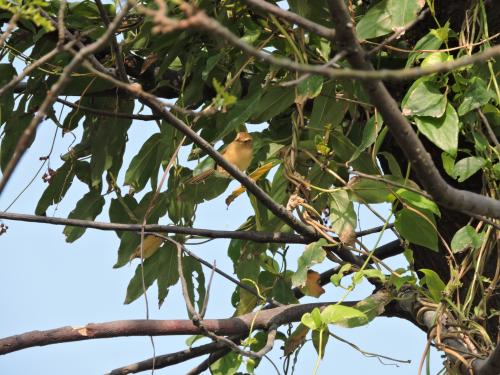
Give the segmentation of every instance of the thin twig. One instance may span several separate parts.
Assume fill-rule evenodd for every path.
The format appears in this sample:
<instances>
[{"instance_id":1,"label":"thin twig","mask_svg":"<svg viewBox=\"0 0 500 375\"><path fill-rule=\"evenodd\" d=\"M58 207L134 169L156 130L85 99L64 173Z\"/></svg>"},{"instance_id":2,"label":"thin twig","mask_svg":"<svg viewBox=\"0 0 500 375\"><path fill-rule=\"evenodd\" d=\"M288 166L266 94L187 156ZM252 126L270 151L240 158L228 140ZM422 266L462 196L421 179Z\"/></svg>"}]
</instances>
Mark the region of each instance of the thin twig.
<instances>
[{"instance_id":1,"label":"thin twig","mask_svg":"<svg viewBox=\"0 0 500 375\"><path fill-rule=\"evenodd\" d=\"M17 25L17 21L19 20L20 14L16 13L14 14L13 14L8 23L7 26L6 30L0 35L0 49L4 44L6 40L11 34Z\"/></svg>"},{"instance_id":2,"label":"thin twig","mask_svg":"<svg viewBox=\"0 0 500 375\"><path fill-rule=\"evenodd\" d=\"M298 243L307 244L316 240L316 239L290 233L282 232L233 231L205 229L170 225L148 224L144 226L144 231L151 232L179 234L209 238L223 238L247 240L262 243ZM139 224L107 223L95 221L41 216L0 211L0 219L30 222L34 222L57 225L65 225L103 230L114 231L140 232L142 226Z\"/></svg>"},{"instance_id":3,"label":"thin twig","mask_svg":"<svg viewBox=\"0 0 500 375\"><path fill-rule=\"evenodd\" d=\"M69 101L59 98L57 98L56 101L69 107L86 112L110 117L121 118L136 120L147 121L151 121L161 119L157 116L151 115L133 114L117 112L103 110L89 107L82 105L73 103Z\"/></svg>"}]
</instances>

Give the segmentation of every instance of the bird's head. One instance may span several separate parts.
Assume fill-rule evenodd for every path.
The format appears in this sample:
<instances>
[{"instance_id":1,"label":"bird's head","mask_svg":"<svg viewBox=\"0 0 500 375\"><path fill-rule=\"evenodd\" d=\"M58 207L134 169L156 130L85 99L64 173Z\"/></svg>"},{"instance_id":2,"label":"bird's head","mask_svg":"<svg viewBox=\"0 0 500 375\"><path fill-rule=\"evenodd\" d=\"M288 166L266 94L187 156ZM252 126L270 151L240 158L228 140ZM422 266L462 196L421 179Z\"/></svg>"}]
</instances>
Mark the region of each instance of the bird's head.
<instances>
[{"instance_id":1,"label":"bird's head","mask_svg":"<svg viewBox=\"0 0 500 375\"><path fill-rule=\"evenodd\" d=\"M253 139L251 135L247 132L239 132L236 137L234 141L241 145L247 147L252 147L253 141Z\"/></svg>"}]
</instances>

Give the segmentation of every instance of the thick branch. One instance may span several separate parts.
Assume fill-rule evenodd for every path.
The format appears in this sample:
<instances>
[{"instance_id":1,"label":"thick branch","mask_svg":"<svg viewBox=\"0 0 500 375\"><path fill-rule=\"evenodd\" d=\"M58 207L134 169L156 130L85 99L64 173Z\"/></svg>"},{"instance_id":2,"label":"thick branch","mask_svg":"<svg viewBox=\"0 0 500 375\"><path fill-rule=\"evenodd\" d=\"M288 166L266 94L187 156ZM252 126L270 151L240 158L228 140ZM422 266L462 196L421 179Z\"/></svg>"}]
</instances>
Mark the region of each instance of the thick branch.
<instances>
[{"instance_id":1,"label":"thick branch","mask_svg":"<svg viewBox=\"0 0 500 375\"><path fill-rule=\"evenodd\" d=\"M500 218L500 201L472 192L456 189L447 184L438 171L430 155L426 152L425 148L410 124L400 111L397 104L381 81L373 80L364 80L361 84L369 96L371 103L377 107L397 142L412 164L425 190L432 195L435 201L446 207L463 212L496 218ZM353 23L343 1L344 0L328 0L332 17L336 26L337 36L336 40L341 49L349 51L347 58L353 68L374 72L371 62L367 60L366 55L356 37ZM500 53L500 45L482 52L491 56Z\"/></svg>"},{"instance_id":2,"label":"thick branch","mask_svg":"<svg viewBox=\"0 0 500 375\"><path fill-rule=\"evenodd\" d=\"M101 323L92 323L79 327L68 326L44 331L33 331L0 339L0 354L5 354L35 346L45 346L60 343L96 339L129 336L156 336L179 335L192 335L201 333L200 328L194 325L191 320L124 320ZM299 305L290 305L251 313L236 317L224 319L209 319L203 320L204 327L217 335L227 335L248 334L251 328L255 330L267 329L274 325L278 326L299 321L304 313L310 312L317 307L324 307L335 302L327 302L323 303L314 303ZM352 306L357 302L345 302L344 305Z\"/></svg>"},{"instance_id":3,"label":"thick branch","mask_svg":"<svg viewBox=\"0 0 500 375\"><path fill-rule=\"evenodd\" d=\"M249 231L236 231L214 230L170 225L148 224L143 227L146 232L170 233L197 236L207 238L225 238L246 240L263 243L299 243L306 244L315 240L298 234L279 232L272 233ZM51 224L56 225L65 225L103 230L116 231L140 232L143 226L139 224L108 223L76 219L71 219L24 214L4 212L0 211L0 219Z\"/></svg>"},{"instance_id":4,"label":"thick branch","mask_svg":"<svg viewBox=\"0 0 500 375\"><path fill-rule=\"evenodd\" d=\"M489 48L482 52L469 56L464 56L450 62L432 64L424 67L419 67L407 69L387 70L388 69L374 70L370 63L365 58L366 54L364 52L355 38L355 40L359 48L358 52L364 63L355 65L351 62L354 69L335 69L325 65L315 65L298 63L287 58L280 57L276 57L269 53L258 49L241 39L214 19L210 18L202 11L198 11L195 15L191 16L189 25L221 37L229 43L238 48L249 55L273 65L282 67L297 72L318 74L332 79L347 78L363 81L388 80L405 80L412 79L431 74L448 72L468 65L486 61L492 58L500 55L500 45ZM352 52L350 46L354 46L349 39L349 43L342 43L341 48L346 48ZM345 26L342 35L338 35L340 30L336 30L337 39L340 41L345 38ZM353 25L351 21L351 27L349 30L353 29Z\"/></svg>"},{"instance_id":5,"label":"thick branch","mask_svg":"<svg viewBox=\"0 0 500 375\"><path fill-rule=\"evenodd\" d=\"M497 344L496 348L491 352L488 358L484 359L478 359L473 361L472 365L473 369L477 372L477 375L496 375L500 374L500 345Z\"/></svg>"},{"instance_id":6,"label":"thick branch","mask_svg":"<svg viewBox=\"0 0 500 375\"><path fill-rule=\"evenodd\" d=\"M203 355L212 353L224 347L224 344L214 342L211 343L192 348L188 348L184 350L164 355L161 355L115 369L105 375L122 375L150 370L153 368L153 362L155 369L158 369L177 364Z\"/></svg>"}]
</instances>

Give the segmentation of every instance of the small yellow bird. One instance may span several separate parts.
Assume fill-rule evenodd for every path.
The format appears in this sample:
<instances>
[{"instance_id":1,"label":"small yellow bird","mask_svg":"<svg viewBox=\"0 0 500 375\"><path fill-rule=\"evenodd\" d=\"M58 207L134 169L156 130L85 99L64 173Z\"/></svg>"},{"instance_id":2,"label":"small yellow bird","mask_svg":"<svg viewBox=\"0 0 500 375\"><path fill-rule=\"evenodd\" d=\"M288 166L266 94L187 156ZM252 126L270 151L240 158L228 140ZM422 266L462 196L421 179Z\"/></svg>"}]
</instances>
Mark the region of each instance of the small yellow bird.
<instances>
[{"instance_id":1,"label":"small yellow bird","mask_svg":"<svg viewBox=\"0 0 500 375\"><path fill-rule=\"evenodd\" d=\"M251 163L253 155L253 137L247 132L239 132L236 137L221 153L226 160L242 171L245 171ZM229 177L229 173L219 165L216 168L207 170L187 180L187 184L195 184L203 182L216 171L224 175Z\"/></svg>"}]
</instances>

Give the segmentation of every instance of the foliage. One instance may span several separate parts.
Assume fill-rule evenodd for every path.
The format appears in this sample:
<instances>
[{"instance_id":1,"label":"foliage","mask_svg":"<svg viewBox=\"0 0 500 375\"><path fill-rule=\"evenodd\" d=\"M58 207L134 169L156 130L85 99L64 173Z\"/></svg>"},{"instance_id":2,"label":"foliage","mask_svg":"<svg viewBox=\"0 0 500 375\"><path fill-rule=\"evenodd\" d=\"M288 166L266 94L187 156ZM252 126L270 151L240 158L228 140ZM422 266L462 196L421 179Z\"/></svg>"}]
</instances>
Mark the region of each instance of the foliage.
<instances>
[{"instance_id":1,"label":"foliage","mask_svg":"<svg viewBox=\"0 0 500 375\"><path fill-rule=\"evenodd\" d=\"M393 144L387 125L362 88L360 81L299 73L263 62L203 30L174 26L170 32L159 32L152 13L158 8L154 1L144 0L126 16L117 32L129 79L160 99L174 99L176 107L171 111L212 145L226 147L239 131L249 131L253 138L253 160L247 171L276 203L287 207L295 195L301 198L293 207L303 220L328 234L304 247L296 266L286 261L289 243L260 243L233 238L227 248L237 279L259 291L260 297L237 285L231 301L238 316L252 311L269 298L284 304L297 303L294 286L317 299L323 293L315 267L329 259L335 261L336 247L356 248L367 256L357 265L347 262L331 277L332 287L346 289L346 296L364 280L388 291L382 300L369 296L352 307L338 304L304 314L299 327L285 342L286 356L298 348L311 329L314 347L323 358L330 324L346 327L362 326L381 314L403 286L413 288L418 295L455 313L463 326L482 337L488 330L488 301L481 301L481 290L495 287L492 274L484 274L469 287L461 284L458 275L470 272L464 263L481 272L495 240L492 230L462 214L459 225L450 224L448 207L438 206L426 192L402 150ZM53 107L47 114L61 134L74 133L77 141L61 160L51 156L55 170L47 170L46 188L33 212L41 216L64 199L74 203L68 218L94 220L107 206L110 222L133 224L167 222L186 227L192 227L200 204L224 196L228 205L236 199L248 199L254 213L239 226L239 231L292 232L290 226L274 215L264 203L243 188L227 193L229 178L216 175L203 184L189 185L190 177L214 167L214 163L190 138L181 147L188 161L176 155L184 135L163 118L140 125L158 128L130 161L123 160L133 116L141 103L84 66L71 73L70 84L60 95L80 97L60 122ZM401 109L434 158L434 162L450 184L498 198L500 174L500 150L493 140L500 135L498 61L489 61L422 77L409 82L388 83ZM276 17L249 9L243 2L228 0L217 2L201 0L195 4L241 40L277 58L286 57L303 64L326 65L340 50L338 45ZM461 40L476 44L476 52L490 48L484 1L473 4L478 33L438 21L432 7L432 27L392 41L393 48L382 48L370 58L378 69L400 69L451 62L474 51ZM58 36L54 26L36 12L41 8L57 18L60 1L0 2L2 23L18 13L21 20L1 50L0 79L1 86L57 46ZM179 287L177 250L173 243L149 236L142 240L139 233L117 232L120 241L116 269L134 260L138 265L127 289L125 303L132 303L156 282L160 306L173 286ZM28 74L25 89L15 95L11 90L0 97L1 165L3 172L16 151L16 146L49 91L73 56L63 50ZM371 250L356 243L355 229L363 219L355 213L361 205L374 210L379 202L389 207L389 215L381 216L385 231L394 230L422 269L416 269L412 261L398 271L380 263ZM351 8L359 38L372 46L410 23L426 4L417 0L385 0ZM65 11L65 27L80 34L85 45L97 40L105 29L100 23L100 12L94 1L69 2ZM202 266L186 253L181 257L190 299L201 310L207 292ZM287 1L290 10L319 24L331 26L328 8L309 1ZM243 360L234 352L212 365L212 373L236 372ZM108 45L94 55L108 69L120 61ZM179 1L167 1L169 19L176 21L187 19ZM63 230L68 242L77 241L86 229L68 226ZM88 191L82 198L67 194L75 183L85 183ZM450 302L458 290L465 296L464 309L457 312ZM156 191L161 174L175 160L161 193ZM432 256L450 262L450 268L433 268ZM184 244L189 237L175 234L171 239ZM115 16L114 6L104 7L110 18ZM194 160L200 161L194 170L189 167ZM345 60L339 60L339 68L347 67ZM472 302L485 308L470 309ZM484 329L473 331L480 321ZM257 363L249 362L250 373Z\"/></svg>"}]
</instances>

